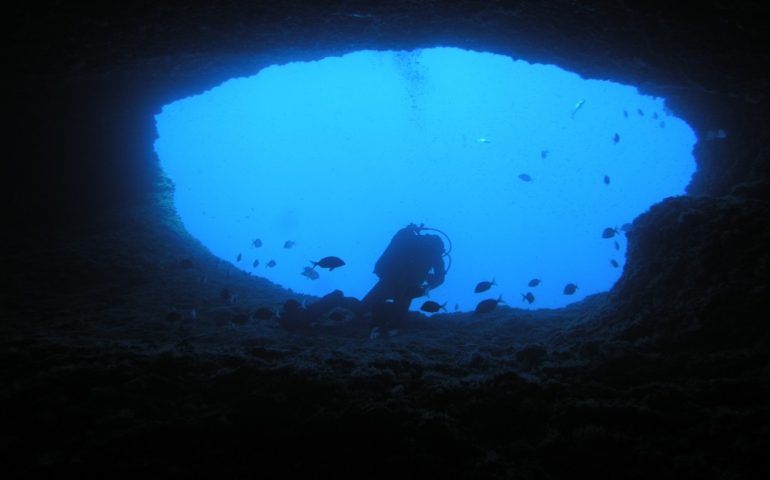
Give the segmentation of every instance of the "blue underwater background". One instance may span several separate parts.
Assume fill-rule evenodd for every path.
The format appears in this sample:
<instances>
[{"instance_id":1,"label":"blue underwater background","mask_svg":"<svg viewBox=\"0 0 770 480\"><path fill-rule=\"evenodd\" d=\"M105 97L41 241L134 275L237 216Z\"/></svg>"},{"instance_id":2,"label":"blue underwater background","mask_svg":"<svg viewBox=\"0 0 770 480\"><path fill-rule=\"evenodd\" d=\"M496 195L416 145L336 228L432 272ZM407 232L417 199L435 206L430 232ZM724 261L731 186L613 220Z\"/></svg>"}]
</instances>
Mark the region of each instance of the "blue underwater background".
<instances>
[{"instance_id":1,"label":"blue underwater background","mask_svg":"<svg viewBox=\"0 0 770 480\"><path fill-rule=\"evenodd\" d=\"M582 78L553 66L533 65L504 56L447 48L435 48L408 52L363 51L309 63L294 63L266 68L253 77L234 79L205 93L166 105L156 118L158 137L155 145L163 170L175 182L175 206L186 228L215 255L248 273L266 278L296 292L320 296L337 289L360 299L376 283L373 266L397 230L412 222L442 230L451 240L451 263L445 283L429 295L450 310L472 310L481 299L501 297L508 305L523 308L556 308L611 288L623 272L626 244L622 227L665 197L682 195L696 167L692 152L696 137L688 125L667 110L663 99L640 95L635 87ZM300 274L311 262L330 255L341 257L347 265L332 271L318 269L317 280ZM473 293L477 282L496 280L488 292ZM579 286L573 295L563 294L567 283ZM521 298L529 291L535 296L531 304ZM613 229L611 238L602 238L606 228ZM537 287L527 285L534 278L542 280ZM411 309L418 309L423 299L415 300Z\"/></svg>"}]
</instances>

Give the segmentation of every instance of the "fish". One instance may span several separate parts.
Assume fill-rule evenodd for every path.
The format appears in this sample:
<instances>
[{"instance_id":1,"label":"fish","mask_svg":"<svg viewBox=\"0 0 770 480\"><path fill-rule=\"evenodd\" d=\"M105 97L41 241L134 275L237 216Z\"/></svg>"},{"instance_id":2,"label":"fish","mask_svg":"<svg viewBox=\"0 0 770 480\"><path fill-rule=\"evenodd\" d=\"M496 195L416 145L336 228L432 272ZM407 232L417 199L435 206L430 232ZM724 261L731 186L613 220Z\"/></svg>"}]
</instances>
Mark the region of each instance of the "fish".
<instances>
[{"instance_id":1,"label":"fish","mask_svg":"<svg viewBox=\"0 0 770 480\"><path fill-rule=\"evenodd\" d=\"M605 239L608 239L613 237L618 233L619 233L617 229L609 227L608 227L603 230L601 237Z\"/></svg>"},{"instance_id":2,"label":"fish","mask_svg":"<svg viewBox=\"0 0 770 480\"><path fill-rule=\"evenodd\" d=\"M476 314L488 313L492 311L496 308L498 304L502 302L502 297L501 295L496 299L487 299L482 301L478 303L474 311L475 315Z\"/></svg>"},{"instance_id":3,"label":"fish","mask_svg":"<svg viewBox=\"0 0 770 480\"><path fill-rule=\"evenodd\" d=\"M295 242L290 240L287 240L284 244L284 246L282 246L286 249L289 249L293 247L295 244Z\"/></svg>"},{"instance_id":4,"label":"fish","mask_svg":"<svg viewBox=\"0 0 770 480\"><path fill-rule=\"evenodd\" d=\"M571 113L571 118L574 119L575 114L580 110L585 103L585 99L580 99L575 105Z\"/></svg>"},{"instance_id":5,"label":"fish","mask_svg":"<svg viewBox=\"0 0 770 480\"><path fill-rule=\"evenodd\" d=\"M259 265L259 260L257 259L255 259L252 264L253 268L257 268Z\"/></svg>"},{"instance_id":6,"label":"fish","mask_svg":"<svg viewBox=\"0 0 770 480\"><path fill-rule=\"evenodd\" d=\"M533 178L529 175L525 173L518 175L518 178L525 182L529 182L533 181Z\"/></svg>"},{"instance_id":7,"label":"fish","mask_svg":"<svg viewBox=\"0 0 770 480\"><path fill-rule=\"evenodd\" d=\"M618 268L619 267L619 263L616 260L612 259L611 258L610 263L614 268Z\"/></svg>"},{"instance_id":8,"label":"fish","mask_svg":"<svg viewBox=\"0 0 770 480\"><path fill-rule=\"evenodd\" d=\"M273 318L275 314L272 309L265 307L260 307L254 311L253 316L256 319L265 320Z\"/></svg>"},{"instance_id":9,"label":"fish","mask_svg":"<svg viewBox=\"0 0 770 480\"><path fill-rule=\"evenodd\" d=\"M640 109L637 109L637 113L641 116L644 116L644 111L643 113L642 109L638 108Z\"/></svg>"},{"instance_id":10,"label":"fish","mask_svg":"<svg viewBox=\"0 0 770 480\"><path fill-rule=\"evenodd\" d=\"M530 304L531 304L535 301L535 297L534 296L531 292L527 292L526 294L521 294L524 302L525 301L527 302Z\"/></svg>"},{"instance_id":11,"label":"fish","mask_svg":"<svg viewBox=\"0 0 770 480\"><path fill-rule=\"evenodd\" d=\"M437 312L440 310L446 311L446 302L443 304L438 304L437 302L429 300L424 302L420 308L421 310L426 312L433 313Z\"/></svg>"},{"instance_id":12,"label":"fish","mask_svg":"<svg viewBox=\"0 0 770 480\"><path fill-rule=\"evenodd\" d=\"M241 326L245 325L248 321L249 320L249 316L245 314L235 314L231 319L231 323Z\"/></svg>"},{"instance_id":13,"label":"fish","mask_svg":"<svg viewBox=\"0 0 770 480\"><path fill-rule=\"evenodd\" d=\"M565 285L563 292L566 295L571 295L575 293L578 288L577 284L569 283Z\"/></svg>"},{"instance_id":14,"label":"fish","mask_svg":"<svg viewBox=\"0 0 770 480\"><path fill-rule=\"evenodd\" d=\"M613 136L613 143L615 144L619 143L620 139L620 137L618 133L615 133Z\"/></svg>"},{"instance_id":15,"label":"fish","mask_svg":"<svg viewBox=\"0 0 770 480\"><path fill-rule=\"evenodd\" d=\"M255 239L254 239L252 243L253 247L258 248L262 247L262 243L261 239L257 238Z\"/></svg>"},{"instance_id":16,"label":"fish","mask_svg":"<svg viewBox=\"0 0 770 480\"><path fill-rule=\"evenodd\" d=\"M312 268L310 267L304 267L303 272L302 270L301 275L305 276L309 279L311 280L315 280L319 278L320 277L319 273Z\"/></svg>"},{"instance_id":17,"label":"fish","mask_svg":"<svg viewBox=\"0 0 770 480\"><path fill-rule=\"evenodd\" d=\"M456 303L454 306L454 310L457 311L459 310L459 304Z\"/></svg>"},{"instance_id":18,"label":"fish","mask_svg":"<svg viewBox=\"0 0 770 480\"><path fill-rule=\"evenodd\" d=\"M478 144L479 143L491 143L491 140L488 139L483 137L481 137L477 139Z\"/></svg>"},{"instance_id":19,"label":"fish","mask_svg":"<svg viewBox=\"0 0 770 480\"><path fill-rule=\"evenodd\" d=\"M605 185L609 185L610 183L610 177L608 175L604 175L604 176L603 180Z\"/></svg>"},{"instance_id":20,"label":"fish","mask_svg":"<svg viewBox=\"0 0 770 480\"><path fill-rule=\"evenodd\" d=\"M621 231L626 232L630 231L632 227L632 224L630 223L626 223L621 226Z\"/></svg>"},{"instance_id":21,"label":"fish","mask_svg":"<svg viewBox=\"0 0 770 480\"><path fill-rule=\"evenodd\" d=\"M297 300L293 299L289 299L284 302L282 309L285 312L293 312L299 310L301 307L301 305Z\"/></svg>"},{"instance_id":22,"label":"fish","mask_svg":"<svg viewBox=\"0 0 770 480\"><path fill-rule=\"evenodd\" d=\"M494 278L491 282L489 281L485 281L479 282L476 286L474 290L475 293L478 293L483 292L488 290L494 285L496 285L495 280Z\"/></svg>"},{"instance_id":23,"label":"fish","mask_svg":"<svg viewBox=\"0 0 770 480\"><path fill-rule=\"evenodd\" d=\"M271 268L276 266L278 264L274 261L276 260L271 260L267 263L267 267L269 267Z\"/></svg>"},{"instance_id":24,"label":"fish","mask_svg":"<svg viewBox=\"0 0 770 480\"><path fill-rule=\"evenodd\" d=\"M658 117L659 117L657 112L654 112L652 116L653 119L658 119Z\"/></svg>"},{"instance_id":25,"label":"fish","mask_svg":"<svg viewBox=\"0 0 770 480\"><path fill-rule=\"evenodd\" d=\"M659 123L659 127L661 128L665 128L665 123L666 122L662 121L660 122Z\"/></svg>"},{"instance_id":26,"label":"fish","mask_svg":"<svg viewBox=\"0 0 770 480\"><path fill-rule=\"evenodd\" d=\"M543 159L547 158L549 152L547 151L549 150L542 150L540 156L541 154L541 159Z\"/></svg>"},{"instance_id":27,"label":"fish","mask_svg":"<svg viewBox=\"0 0 770 480\"><path fill-rule=\"evenodd\" d=\"M242 254L240 252L237 256L237 262L240 262L242 258Z\"/></svg>"},{"instance_id":28,"label":"fish","mask_svg":"<svg viewBox=\"0 0 770 480\"><path fill-rule=\"evenodd\" d=\"M318 261L319 262L311 261L314 269L318 265L322 268L328 268L330 272L334 270L334 269L345 265L345 262L341 259L335 256L327 256Z\"/></svg>"},{"instance_id":29,"label":"fish","mask_svg":"<svg viewBox=\"0 0 770 480\"><path fill-rule=\"evenodd\" d=\"M619 252L620 246L616 239L614 242L614 246L615 250L618 250Z\"/></svg>"},{"instance_id":30,"label":"fish","mask_svg":"<svg viewBox=\"0 0 770 480\"><path fill-rule=\"evenodd\" d=\"M541 282L541 280L537 278L534 278L528 282L528 286L533 287L534 287L538 286Z\"/></svg>"},{"instance_id":31,"label":"fish","mask_svg":"<svg viewBox=\"0 0 770 480\"><path fill-rule=\"evenodd\" d=\"M628 118L628 114L627 110L623 110L623 114L625 118Z\"/></svg>"}]
</instances>

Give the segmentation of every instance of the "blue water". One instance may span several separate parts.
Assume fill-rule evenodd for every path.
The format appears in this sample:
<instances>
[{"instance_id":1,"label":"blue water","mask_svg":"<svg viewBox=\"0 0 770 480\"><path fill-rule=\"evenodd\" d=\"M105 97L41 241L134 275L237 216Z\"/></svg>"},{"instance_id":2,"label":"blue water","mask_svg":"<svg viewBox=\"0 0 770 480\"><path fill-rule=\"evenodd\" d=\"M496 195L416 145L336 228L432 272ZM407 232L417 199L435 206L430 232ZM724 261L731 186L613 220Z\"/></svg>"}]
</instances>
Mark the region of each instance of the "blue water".
<instances>
[{"instance_id":1,"label":"blue water","mask_svg":"<svg viewBox=\"0 0 770 480\"><path fill-rule=\"evenodd\" d=\"M620 276L625 262L626 239L622 233L608 240L601 237L605 227L619 228L664 198L683 194L696 167L692 153L696 138L689 126L666 109L664 99L640 95L635 87L582 78L551 65L535 65L503 56L446 47L408 52L363 51L313 62L271 66L248 78L233 79L205 93L166 105L156 119L159 137L155 145L163 170L176 183L175 206L188 231L218 256L239 268L297 291L320 296L337 289L360 299L377 280L372 267L397 230L412 222L440 229L452 238L451 266L445 284L431 293L431 299L470 311L481 299L502 297L508 304L522 308L555 308L610 289ZM299 274L306 265L330 254L342 258L347 265L311 280ZM482 294L472 292L479 281L495 279L496 285ZM574 296L562 293L567 282L579 285ZM526 291L536 296L531 305L521 300ZM543 280L538 287L526 286L533 277ZM263 242L258 249L251 243L258 238ZM296 243L284 249L287 239Z\"/></svg>"}]
</instances>

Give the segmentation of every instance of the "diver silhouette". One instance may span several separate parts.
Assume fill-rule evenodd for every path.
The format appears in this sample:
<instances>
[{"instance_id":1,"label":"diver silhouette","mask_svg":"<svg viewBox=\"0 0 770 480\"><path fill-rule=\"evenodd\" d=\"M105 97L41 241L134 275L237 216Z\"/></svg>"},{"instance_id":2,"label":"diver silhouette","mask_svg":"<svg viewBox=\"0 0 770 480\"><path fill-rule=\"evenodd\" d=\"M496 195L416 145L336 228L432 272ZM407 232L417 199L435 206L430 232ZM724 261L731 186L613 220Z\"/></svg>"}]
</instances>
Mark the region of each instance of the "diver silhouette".
<instances>
[{"instance_id":1,"label":"diver silhouette","mask_svg":"<svg viewBox=\"0 0 770 480\"><path fill-rule=\"evenodd\" d=\"M380 279L361 301L365 308L371 311L374 324L386 327L396 325L402 322L406 316L413 299L424 295L444 282L446 271L443 259L445 253L444 244L439 236L420 233L427 228L411 223L397 232L375 265L374 272Z\"/></svg>"},{"instance_id":2,"label":"diver silhouette","mask_svg":"<svg viewBox=\"0 0 770 480\"><path fill-rule=\"evenodd\" d=\"M447 236L439 230L412 223L398 231L375 264L374 272L380 279L361 301L351 297L345 297L341 291L335 290L305 308L284 308L279 317L283 325L288 328L304 328L334 309L342 308L353 313L358 321L363 320L367 313L371 314L371 319L374 326L382 330L394 329L403 322L413 299L423 296L443 283L448 267L445 267L443 257L448 255L441 237L431 234L423 234L422 231L433 230ZM449 242L451 251L451 240L446 237Z\"/></svg>"}]
</instances>

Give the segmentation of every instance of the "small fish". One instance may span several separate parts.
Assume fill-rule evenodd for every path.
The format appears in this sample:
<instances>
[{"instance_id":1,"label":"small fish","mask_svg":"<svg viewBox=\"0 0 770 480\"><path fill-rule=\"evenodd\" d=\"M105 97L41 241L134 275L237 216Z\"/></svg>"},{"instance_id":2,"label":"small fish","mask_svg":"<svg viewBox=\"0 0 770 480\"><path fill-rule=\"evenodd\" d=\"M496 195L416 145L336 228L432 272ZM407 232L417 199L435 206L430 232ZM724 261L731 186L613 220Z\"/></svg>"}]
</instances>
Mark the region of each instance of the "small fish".
<instances>
[{"instance_id":1,"label":"small fish","mask_svg":"<svg viewBox=\"0 0 770 480\"><path fill-rule=\"evenodd\" d=\"M479 282L476 286L474 290L475 293L478 293L483 292L488 290L494 285L496 285L495 280L494 278L491 282L489 281L485 281Z\"/></svg>"},{"instance_id":2,"label":"small fish","mask_svg":"<svg viewBox=\"0 0 770 480\"><path fill-rule=\"evenodd\" d=\"M309 279L311 280L315 280L319 278L320 277L319 273L312 268L310 267L304 267L303 272L302 270L301 275L305 276Z\"/></svg>"},{"instance_id":3,"label":"small fish","mask_svg":"<svg viewBox=\"0 0 770 480\"><path fill-rule=\"evenodd\" d=\"M284 302L284 303L282 307L282 311L290 313L298 310L301 308L301 305L297 300L293 299L289 299Z\"/></svg>"},{"instance_id":4,"label":"small fish","mask_svg":"<svg viewBox=\"0 0 770 480\"><path fill-rule=\"evenodd\" d=\"M245 314L235 314L231 319L231 323L235 324L236 325L241 326L245 325L248 321L249 320L249 316Z\"/></svg>"},{"instance_id":5,"label":"small fish","mask_svg":"<svg viewBox=\"0 0 770 480\"><path fill-rule=\"evenodd\" d=\"M491 143L491 140L488 139L483 137L481 137L477 139L478 144L479 143Z\"/></svg>"},{"instance_id":6,"label":"small fish","mask_svg":"<svg viewBox=\"0 0 770 480\"><path fill-rule=\"evenodd\" d=\"M604 239L608 239L613 237L618 233L619 233L617 229L609 227L608 227L603 230L601 237Z\"/></svg>"},{"instance_id":7,"label":"small fish","mask_svg":"<svg viewBox=\"0 0 770 480\"><path fill-rule=\"evenodd\" d=\"M242 254L240 252L237 256L237 262L240 262L242 258Z\"/></svg>"},{"instance_id":8,"label":"small fish","mask_svg":"<svg viewBox=\"0 0 770 480\"><path fill-rule=\"evenodd\" d=\"M262 242L261 239L257 238L253 240L252 244L255 248L259 248L262 246Z\"/></svg>"},{"instance_id":9,"label":"small fish","mask_svg":"<svg viewBox=\"0 0 770 480\"><path fill-rule=\"evenodd\" d=\"M616 239L614 242L614 247L616 251L619 251L620 247L620 246Z\"/></svg>"},{"instance_id":10,"label":"small fish","mask_svg":"<svg viewBox=\"0 0 770 480\"><path fill-rule=\"evenodd\" d=\"M618 268L619 267L619 263L616 260L612 259L611 258L610 263L614 268Z\"/></svg>"},{"instance_id":11,"label":"small fish","mask_svg":"<svg viewBox=\"0 0 770 480\"><path fill-rule=\"evenodd\" d=\"M541 155L541 159L546 159L548 155L549 151L547 150L542 150L540 154Z\"/></svg>"},{"instance_id":12,"label":"small fish","mask_svg":"<svg viewBox=\"0 0 770 480\"><path fill-rule=\"evenodd\" d=\"M654 112L652 116L653 119L658 119L658 117L659 117L657 112Z\"/></svg>"},{"instance_id":13,"label":"small fish","mask_svg":"<svg viewBox=\"0 0 770 480\"><path fill-rule=\"evenodd\" d=\"M290 240L287 240L284 244L283 248L284 247L286 249L291 249L295 244L295 242Z\"/></svg>"},{"instance_id":14,"label":"small fish","mask_svg":"<svg viewBox=\"0 0 770 480\"><path fill-rule=\"evenodd\" d=\"M273 268L278 264L274 261L276 260L271 260L267 263L267 267Z\"/></svg>"},{"instance_id":15,"label":"small fish","mask_svg":"<svg viewBox=\"0 0 770 480\"><path fill-rule=\"evenodd\" d=\"M254 267L252 268L257 268L259 265L259 260L257 259L255 259L252 265Z\"/></svg>"},{"instance_id":16,"label":"small fish","mask_svg":"<svg viewBox=\"0 0 770 480\"><path fill-rule=\"evenodd\" d=\"M252 314L255 319L265 320L273 318L275 314L272 309L265 307L260 307Z\"/></svg>"},{"instance_id":17,"label":"small fish","mask_svg":"<svg viewBox=\"0 0 770 480\"><path fill-rule=\"evenodd\" d=\"M585 99L582 99L576 103L571 113L571 118L574 119L575 114L581 109L585 102Z\"/></svg>"},{"instance_id":18,"label":"small fish","mask_svg":"<svg viewBox=\"0 0 770 480\"><path fill-rule=\"evenodd\" d=\"M331 271L337 268L345 265L345 262L341 259L335 256L327 256L318 261L319 262L311 261L314 269L318 265L322 268L327 268Z\"/></svg>"},{"instance_id":19,"label":"small fish","mask_svg":"<svg viewBox=\"0 0 770 480\"><path fill-rule=\"evenodd\" d=\"M502 302L502 297L501 295L496 299L487 299L482 301L478 303L475 309L474 313L479 314L492 312L496 308L498 304Z\"/></svg>"},{"instance_id":20,"label":"small fish","mask_svg":"<svg viewBox=\"0 0 770 480\"><path fill-rule=\"evenodd\" d=\"M528 286L533 287L534 287L538 286L541 282L541 280L537 278L533 278L533 279L529 281Z\"/></svg>"},{"instance_id":21,"label":"small fish","mask_svg":"<svg viewBox=\"0 0 770 480\"><path fill-rule=\"evenodd\" d=\"M454 310L457 311L459 310L459 304L456 303L454 306Z\"/></svg>"},{"instance_id":22,"label":"small fish","mask_svg":"<svg viewBox=\"0 0 770 480\"><path fill-rule=\"evenodd\" d=\"M563 292L566 295L571 295L575 293L578 288L577 284L569 283L565 285Z\"/></svg>"},{"instance_id":23,"label":"small fish","mask_svg":"<svg viewBox=\"0 0 770 480\"><path fill-rule=\"evenodd\" d=\"M642 109L638 108L640 109L637 109L637 113L641 116L644 116L644 111L643 113Z\"/></svg>"},{"instance_id":24,"label":"small fish","mask_svg":"<svg viewBox=\"0 0 770 480\"><path fill-rule=\"evenodd\" d=\"M661 128L665 128L665 123L666 122L662 121L660 122L659 123L659 127Z\"/></svg>"},{"instance_id":25,"label":"small fish","mask_svg":"<svg viewBox=\"0 0 770 480\"><path fill-rule=\"evenodd\" d=\"M620 139L620 137L618 133L615 133L613 136L613 143L615 144L619 143Z\"/></svg>"},{"instance_id":26,"label":"small fish","mask_svg":"<svg viewBox=\"0 0 770 480\"><path fill-rule=\"evenodd\" d=\"M529 175L525 173L518 175L518 178L525 182L529 182L533 181L532 177Z\"/></svg>"},{"instance_id":27,"label":"small fish","mask_svg":"<svg viewBox=\"0 0 770 480\"><path fill-rule=\"evenodd\" d=\"M531 292L527 292L526 294L521 294L524 302L525 301L527 302L530 304L531 304L535 301L535 297L534 296Z\"/></svg>"},{"instance_id":28,"label":"small fish","mask_svg":"<svg viewBox=\"0 0 770 480\"><path fill-rule=\"evenodd\" d=\"M632 227L632 224L628 223L626 223L621 226L621 231L626 232L630 231Z\"/></svg>"},{"instance_id":29,"label":"small fish","mask_svg":"<svg viewBox=\"0 0 770 480\"><path fill-rule=\"evenodd\" d=\"M437 312L440 310L446 311L446 302L443 304L438 304L437 302L429 300L424 302L420 308L421 310L426 312L433 313Z\"/></svg>"},{"instance_id":30,"label":"small fish","mask_svg":"<svg viewBox=\"0 0 770 480\"><path fill-rule=\"evenodd\" d=\"M604 175L603 180L605 185L609 185L610 183L610 177L608 175Z\"/></svg>"},{"instance_id":31,"label":"small fish","mask_svg":"<svg viewBox=\"0 0 770 480\"><path fill-rule=\"evenodd\" d=\"M628 118L628 114L627 110L623 110L623 114L625 118Z\"/></svg>"}]
</instances>

